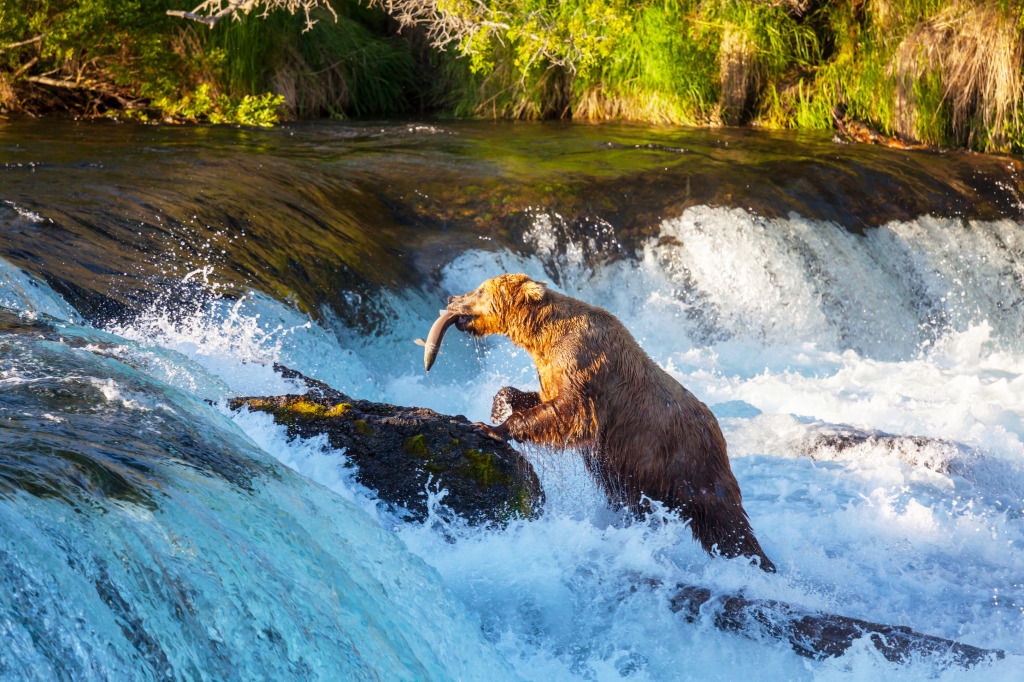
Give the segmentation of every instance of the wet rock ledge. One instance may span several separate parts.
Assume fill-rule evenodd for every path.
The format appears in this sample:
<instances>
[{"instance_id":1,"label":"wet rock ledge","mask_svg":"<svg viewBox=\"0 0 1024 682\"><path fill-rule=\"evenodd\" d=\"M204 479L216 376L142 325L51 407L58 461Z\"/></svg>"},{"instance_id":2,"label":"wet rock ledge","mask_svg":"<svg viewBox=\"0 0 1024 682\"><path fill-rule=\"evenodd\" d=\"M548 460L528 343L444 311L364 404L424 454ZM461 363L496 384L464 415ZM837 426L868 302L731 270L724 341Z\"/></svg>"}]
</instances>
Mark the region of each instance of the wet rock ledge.
<instances>
[{"instance_id":1,"label":"wet rock ledge","mask_svg":"<svg viewBox=\"0 0 1024 682\"><path fill-rule=\"evenodd\" d=\"M276 422L287 427L289 436L313 437L324 433L333 448L344 449L349 462L357 468L355 479L376 492L382 501L406 509L414 520L427 518L426 484L431 477L449 491L443 503L470 523L504 522L513 516L535 517L544 499L539 481L528 461L508 444L486 437L464 417L444 415L426 408L404 407L356 399L291 369L275 364L273 368L286 378L304 381L307 393L265 397L238 397L229 402L231 409L247 408L272 414Z\"/></svg>"}]
</instances>

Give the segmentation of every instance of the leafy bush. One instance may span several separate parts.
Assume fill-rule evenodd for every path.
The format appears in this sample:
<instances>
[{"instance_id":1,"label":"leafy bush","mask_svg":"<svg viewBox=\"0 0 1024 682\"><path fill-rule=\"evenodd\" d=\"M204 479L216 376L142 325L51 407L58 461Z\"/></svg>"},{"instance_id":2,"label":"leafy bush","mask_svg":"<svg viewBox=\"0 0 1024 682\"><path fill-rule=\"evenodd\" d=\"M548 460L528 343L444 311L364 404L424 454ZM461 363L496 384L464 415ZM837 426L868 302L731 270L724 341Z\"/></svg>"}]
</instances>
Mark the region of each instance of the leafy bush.
<instances>
[{"instance_id":1,"label":"leafy bush","mask_svg":"<svg viewBox=\"0 0 1024 682\"><path fill-rule=\"evenodd\" d=\"M434 84L424 76L425 68L408 42L388 36L385 14L360 6L356 0L332 0L333 13L322 10L313 14L316 23L307 31L306 17L276 11L263 18L258 12L221 22L213 29L165 14L167 10L193 9L194 0L0 0L0 47L23 43L0 51L0 108L44 111L66 109L83 115L112 115L139 120L175 120L272 126L285 111L292 116L394 114L419 107L433 96Z\"/></svg>"},{"instance_id":2,"label":"leafy bush","mask_svg":"<svg viewBox=\"0 0 1024 682\"><path fill-rule=\"evenodd\" d=\"M851 116L885 132L941 145L954 144L986 150L1022 149L1022 0L878 0L864 1L812 0L387 0L386 4L400 23L423 30L436 47L455 51L467 60L469 75L461 80L459 110L480 115L532 118L563 116L603 120L617 118L688 124L734 124L747 122L774 127L829 128L836 117Z\"/></svg>"}]
</instances>

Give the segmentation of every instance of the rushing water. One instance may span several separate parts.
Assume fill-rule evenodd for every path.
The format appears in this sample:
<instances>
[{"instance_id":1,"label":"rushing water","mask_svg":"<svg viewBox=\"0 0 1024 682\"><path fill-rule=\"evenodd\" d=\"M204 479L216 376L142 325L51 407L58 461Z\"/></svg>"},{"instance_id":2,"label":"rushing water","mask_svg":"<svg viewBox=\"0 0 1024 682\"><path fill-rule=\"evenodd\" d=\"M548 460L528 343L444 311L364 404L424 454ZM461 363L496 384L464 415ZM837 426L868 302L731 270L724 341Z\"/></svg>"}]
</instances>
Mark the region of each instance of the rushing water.
<instances>
[{"instance_id":1,"label":"rushing water","mask_svg":"<svg viewBox=\"0 0 1024 682\"><path fill-rule=\"evenodd\" d=\"M687 679L1020 679L1024 658L1024 185L1015 159L961 154L912 153L837 144L826 137L605 126L455 124L309 125L261 131L14 122L0 129L0 677L7 679ZM289 441L267 415L229 412L224 397L296 391L268 367L279 361L358 396L487 419L491 397L501 385L537 386L530 359L505 340L450 336L430 376L412 339L424 334L443 298L510 270L522 271L616 313L654 359L712 407L723 427L752 524L780 573L767 576L740 561L710 560L671 514L633 522L608 507L578 460L568 453L527 450L547 492L543 516L499 529L455 526L439 516L419 525L390 516L323 440ZM666 589L634 589L638 577L695 584L879 622L1007 652L1007 658L964 671L932 658L897 667L864 643L837 659L810 662L779 641L746 639L672 613ZM836 434L861 435L847 448Z\"/></svg>"}]
</instances>

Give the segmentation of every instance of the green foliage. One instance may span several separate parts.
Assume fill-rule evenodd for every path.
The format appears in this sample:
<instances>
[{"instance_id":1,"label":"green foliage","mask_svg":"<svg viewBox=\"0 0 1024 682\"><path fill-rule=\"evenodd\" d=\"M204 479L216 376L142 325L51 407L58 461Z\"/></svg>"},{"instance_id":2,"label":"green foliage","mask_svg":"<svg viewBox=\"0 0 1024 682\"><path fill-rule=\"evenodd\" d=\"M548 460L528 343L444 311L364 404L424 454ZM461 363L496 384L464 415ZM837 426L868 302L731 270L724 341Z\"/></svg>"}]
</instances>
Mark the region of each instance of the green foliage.
<instances>
[{"instance_id":1,"label":"green foliage","mask_svg":"<svg viewBox=\"0 0 1024 682\"><path fill-rule=\"evenodd\" d=\"M573 87L578 94L600 85L610 92L626 95L638 103L633 107L642 107L641 101L649 93L662 101L672 102L673 116L686 123L702 123L718 98L718 29L683 12L681 6L667 3L649 5L640 13L633 31L619 36L614 56L601 68L591 71L592 78Z\"/></svg>"},{"instance_id":2,"label":"green foliage","mask_svg":"<svg viewBox=\"0 0 1024 682\"><path fill-rule=\"evenodd\" d=\"M357 0L333 0L338 19L322 10L313 29L304 32L305 18L278 11L262 18L257 11L236 21L223 20L213 29L164 14L169 9L192 9L194 0L0 0L0 45L17 43L45 33L43 40L0 52L0 105L17 108L19 103L5 96L4 84L17 76L13 84L28 93L26 78L39 74L70 84L83 84L104 95L85 114L115 115L136 119L178 120L272 126L285 111L293 116L389 115L419 107L434 100L435 80L409 42L389 36L385 14L360 6ZM51 92L50 98L64 96L70 109L80 105L73 88ZM133 107L121 107L117 102L133 101Z\"/></svg>"},{"instance_id":3,"label":"green foliage","mask_svg":"<svg viewBox=\"0 0 1024 682\"><path fill-rule=\"evenodd\" d=\"M458 46L470 59L470 69L479 76L469 98L478 97L478 112L523 115L552 110L534 99L552 90L543 86L555 67L570 77L571 104L560 108L594 119L616 114L630 118L662 119L690 123L706 123L720 101L720 47L726 30L738 33L751 48L752 85L758 86L800 67L808 68L820 60L822 48L810 22L796 22L778 5L737 0L634 2L623 0L568 0L557 3L535 0L517 3L495 0L488 3L493 21L509 27L499 33L482 31L466 36ZM461 18L479 17L471 0L453 0L442 5Z\"/></svg>"},{"instance_id":4,"label":"green foliage","mask_svg":"<svg viewBox=\"0 0 1024 682\"><path fill-rule=\"evenodd\" d=\"M24 75L39 73L52 74L62 82L90 84L94 91L126 100L149 99L147 109L97 110L93 113L112 113L143 120L155 117L262 125L270 125L277 121L279 98L269 93L253 96L246 94L228 95L220 90L211 72L224 56L189 49L190 28L165 14L165 10L184 6L180 0L0 0L0 43L18 42L45 33L43 40L5 52L0 66L14 72L34 58L38 61Z\"/></svg>"},{"instance_id":5,"label":"green foliage","mask_svg":"<svg viewBox=\"0 0 1024 682\"><path fill-rule=\"evenodd\" d=\"M757 3L733 0L719 0L705 4L699 16L706 21L715 22L720 26L731 25L744 32L755 48L759 61L763 64L768 77L778 77L796 66L808 67L818 63L821 57L820 39L813 29L810 20L797 21L788 15L783 6L766 3Z\"/></svg>"},{"instance_id":6,"label":"green foliage","mask_svg":"<svg viewBox=\"0 0 1024 682\"><path fill-rule=\"evenodd\" d=\"M237 21L223 21L213 29L164 15L167 9L192 9L196 0L0 0L0 46L46 34L42 40L0 51L0 106L11 106L13 92L25 92L26 78L39 75L90 86L92 113L103 114L118 101L142 102L144 109L113 112L127 117L271 125L281 116L374 116L441 108L459 115L529 118L631 119L685 124L749 123L778 128L828 129L836 116L848 116L888 135L900 134L934 144L1021 151L1024 147L1024 105L1020 87L1024 0L815 0L805 3L747 0L438 0L433 19L448 53L427 49L422 24L409 40L397 36L375 0L331 0L338 19L321 10L312 29L304 32L304 18L276 12L262 18L257 11ZM399 5L426 7L421 0L391 0Z\"/></svg>"},{"instance_id":7,"label":"green foliage","mask_svg":"<svg viewBox=\"0 0 1024 682\"><path fill-rule=\"evenodd\" d=\"M888 135L900 134L938 145L959 144L981 149L1021 150L1024 104L1021 100L1021 36L1024 31L1024 7L1021 0L873 0L869 2L818 1L804 4L750 0L523 0L446 0L437 5L455 25L476 24L476 29L461 29L456 49L467 58L469 75L463 76L458 112L489 116L540 117L569 115L592 119L626 119L693 124L745 122L772 127L828 129L837 116L857 119ZM916 50L928 56L917 66L906 67ZM998 33L1000 43L985 37ZM1016 27L1007 34L1005 21Z\"/></svg>"},{"instance_id":8,"label":"green foliage","mask_svg":"<svg viewBox=\"0 0 1024 682\"><path fill-rule=\"evenodd\" d=\"M912 90L914 95L917 120L914 128L917 138L924 142L934 144L948 144L952 143L951 125L948 108L944 106L944 98L945 90L941 74L936 70L930 70L912 84Z\"/></svg>"},{"instance_id":9,"label":"green foliage","mask_svg":"<svg viewBox=\"0 0 1024 682\"><path fill-rule=\"evenodd\" d=\"M139 45L141 37L149 36L162 25L166 28L168 18L162 14L172 3L159 0L148 2L141 0L0 0L0 45L18 42L43 34L47 34L43 41L4 52L3 62L7 66L19 65L28 53L39 57L41 63L58 67L67 62L77 62L101 53L112 54L131 51ZM127 60L123 59L117 66L124 68Z\"/></svg>"},{"instance_id":10,"label":"green foliage","mask_svg":"<svg viewBox=\"0 0 1024 682\"><path fill-rule=\"evenodd\" d=\"M179 97L158 96L152 100L151 105L163 113L161 115L192 121L204 120L214 124L227 123L267 127L279 123L279 109L284 105L284 96L269 93L254 95L232 96L225 94L214 94L212 86L208 84L202 84L189 94Z\"/></svg>"}]
</instances>

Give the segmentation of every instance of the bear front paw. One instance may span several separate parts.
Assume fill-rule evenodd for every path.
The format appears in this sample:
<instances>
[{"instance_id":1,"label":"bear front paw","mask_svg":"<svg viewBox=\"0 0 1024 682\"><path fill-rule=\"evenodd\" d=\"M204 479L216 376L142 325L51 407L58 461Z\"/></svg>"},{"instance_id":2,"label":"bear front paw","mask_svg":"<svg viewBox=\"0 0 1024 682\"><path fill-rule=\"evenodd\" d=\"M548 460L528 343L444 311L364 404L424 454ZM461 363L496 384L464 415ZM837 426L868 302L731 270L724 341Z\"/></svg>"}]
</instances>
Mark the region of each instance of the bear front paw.
<instances>
[{"instance_id":1,"label":"bear front paw","mask_svg":"<svg viewBox=\"0 0 1024 682\"><path fill-rule=\"evenodd\" d=\"M481 422L477 422L472 425L477 427L485 435L490 438L501 441L506 441L511 439L507 429L503 423L496 427Z\"/></svg>"},{"instance_id":2,"label":"bear front paw","mask_svg":"<svg viewBox=\"0 0 1024 682\"><path fill-rule=\"evenodd\" d=\"M491 422L500 423L506 421L511 414L534 407L540 404L540 398L538 392L525 392L510 386L506 386L499 390L493 399L491 417Z\"/></svg>"},{"instance_id":3,"label":"bear front paw","mask_svg":"<svg viewBox=\"0 0 1024 682\"><path fill-rule=\"evenodd\" d=\"M515 394L520 392L512 387L504 387L497 392L493 399L491 414L491 422L501 424L514 412L513 402Z\"/></svg>"}]
</instances>

